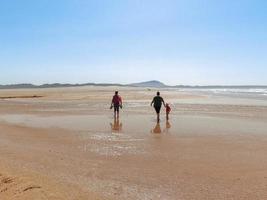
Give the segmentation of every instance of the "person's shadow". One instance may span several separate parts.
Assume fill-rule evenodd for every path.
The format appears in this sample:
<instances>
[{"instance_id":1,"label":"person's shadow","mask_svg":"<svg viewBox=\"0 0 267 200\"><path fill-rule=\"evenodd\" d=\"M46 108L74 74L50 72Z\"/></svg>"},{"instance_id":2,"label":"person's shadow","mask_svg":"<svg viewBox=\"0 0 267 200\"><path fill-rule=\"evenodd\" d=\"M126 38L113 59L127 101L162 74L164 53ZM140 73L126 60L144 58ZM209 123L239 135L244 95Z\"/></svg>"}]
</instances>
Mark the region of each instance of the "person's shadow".
<instances>
[{"instance_id":1,"label":"person's shadow","mask_svg":"<svg viewBox=\"0 0 267 200\"><path fill-rule=\"evenodd\" d=\"M112 133L113 132L117 132L118 133L122 131L122 122L121 124L118 118L114 118L114 122L112 123L110 123Z\"/></svg>"}]
</instances>

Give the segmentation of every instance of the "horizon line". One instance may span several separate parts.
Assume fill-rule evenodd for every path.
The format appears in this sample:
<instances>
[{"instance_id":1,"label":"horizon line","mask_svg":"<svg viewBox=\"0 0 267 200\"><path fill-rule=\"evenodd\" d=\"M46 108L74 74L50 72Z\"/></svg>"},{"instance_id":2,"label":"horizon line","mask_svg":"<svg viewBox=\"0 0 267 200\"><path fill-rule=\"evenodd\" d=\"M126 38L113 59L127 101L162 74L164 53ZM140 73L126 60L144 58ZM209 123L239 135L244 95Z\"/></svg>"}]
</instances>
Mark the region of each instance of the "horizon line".
<instances>
[{"instance_id":1,"label":"horizon line","mask_svg":"<svg viewBox=\"0 0 267 200\"><path fill-rule=\"evenodd\" d=\"M128 83L100 82L94 82L74 83L62 82L44 83L40 84L32 83L16 83L0 84L1 87L16 86L24 86L22 85L29 86L37 87L48 86L54 86L58 85L65 86L63 85L74 86L78 86L95 85L95 86L99 85L102 86L100 85L123 86L133 86L139 84L144 84L148 83L155 82L162 85L161 87L207 87L267 87L267 83L266 85L258 84L229 84L225 85L221 84L211 84L205 85L195 84L197 85L191 84L181 84L169 85L164 83L160 81L154 80L150 80L152 81L145 81L132 83Z\"/></svg>"}]
</instances>

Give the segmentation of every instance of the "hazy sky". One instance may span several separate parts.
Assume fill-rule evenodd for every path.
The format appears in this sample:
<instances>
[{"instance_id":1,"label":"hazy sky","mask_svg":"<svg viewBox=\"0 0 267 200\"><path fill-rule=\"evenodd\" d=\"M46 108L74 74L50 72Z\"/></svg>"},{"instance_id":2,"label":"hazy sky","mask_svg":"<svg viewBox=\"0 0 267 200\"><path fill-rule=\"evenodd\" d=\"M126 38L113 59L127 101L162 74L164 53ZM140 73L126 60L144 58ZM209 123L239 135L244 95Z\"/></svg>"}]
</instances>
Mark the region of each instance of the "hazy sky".
<instances>
[{"instance_id":1,"label":"hazy sky","mask_svg":"<svg viewBox=\"0 0 267 200\"><path fill-rule=\"evenodd\" d=\"M112 82L129 83L156 79L172 85L179 84L199 84L203 85L212 84L267 84L267 0L261 0L105 0L0 0L0 84L29 82L37 84L59 82L77 83L90 82Z\"/></svg>"}]
</instances>

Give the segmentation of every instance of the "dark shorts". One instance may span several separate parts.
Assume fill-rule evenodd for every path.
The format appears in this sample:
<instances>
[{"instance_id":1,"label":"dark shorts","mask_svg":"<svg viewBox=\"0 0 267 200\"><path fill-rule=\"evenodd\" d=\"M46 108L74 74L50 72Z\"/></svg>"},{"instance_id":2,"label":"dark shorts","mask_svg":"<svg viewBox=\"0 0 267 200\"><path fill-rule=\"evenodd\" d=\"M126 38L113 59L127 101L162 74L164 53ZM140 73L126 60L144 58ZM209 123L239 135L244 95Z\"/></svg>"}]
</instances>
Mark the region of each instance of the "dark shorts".
<instances>
[{"instance_id":1,"label":"dark shorts","mask_svg":"<svg viewBox=\"0 0 267 200\"><path fill-rule=\"evenodd\" d=\"M119 105L114 105L114 112L119 112L120 105L118 104Z\"/></svg>"},{"instance_id":2,"label":"dark shorts","mask_svg":"<svg viewBox=\"0 0 267 200\"><path fill-rule=\"evenodd\" d=\"M161 106L156 106L154 107L157 114L159 114L161 109Z\"/></svg>"}]
</instances>

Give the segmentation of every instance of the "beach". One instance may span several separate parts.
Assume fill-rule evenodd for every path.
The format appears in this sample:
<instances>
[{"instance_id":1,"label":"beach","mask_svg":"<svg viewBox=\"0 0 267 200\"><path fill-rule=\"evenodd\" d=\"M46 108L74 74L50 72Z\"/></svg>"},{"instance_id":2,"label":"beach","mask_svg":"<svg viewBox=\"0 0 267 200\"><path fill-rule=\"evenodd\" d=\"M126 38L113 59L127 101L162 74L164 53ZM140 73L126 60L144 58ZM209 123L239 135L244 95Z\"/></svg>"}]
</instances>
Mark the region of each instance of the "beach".
<instances>
[{"instance_id":1,"label":"beach","mask_svg":"<svg viewBox=\"0 0 267 200\"><path fill-rule=\"evenodd\" d=\"M34 89L12 89L0 91L0 200L48 199L85 200L96 199L141 200L152 199L167 200L232 199L236 200L267 199L267 101L266 96L258 97L253 95L211 92L195 90L160 89L162 97L171 105L172 109L169 122L165 118L164 108L162 111L160 124L156 123L156 115L150 104L158 89L134 87L105 87L88 86L81 87ZM113 120L113 111L109 109L114 90L118 90L123 99L123 107L119 120Z\"/></svg>"}]
</instances>

